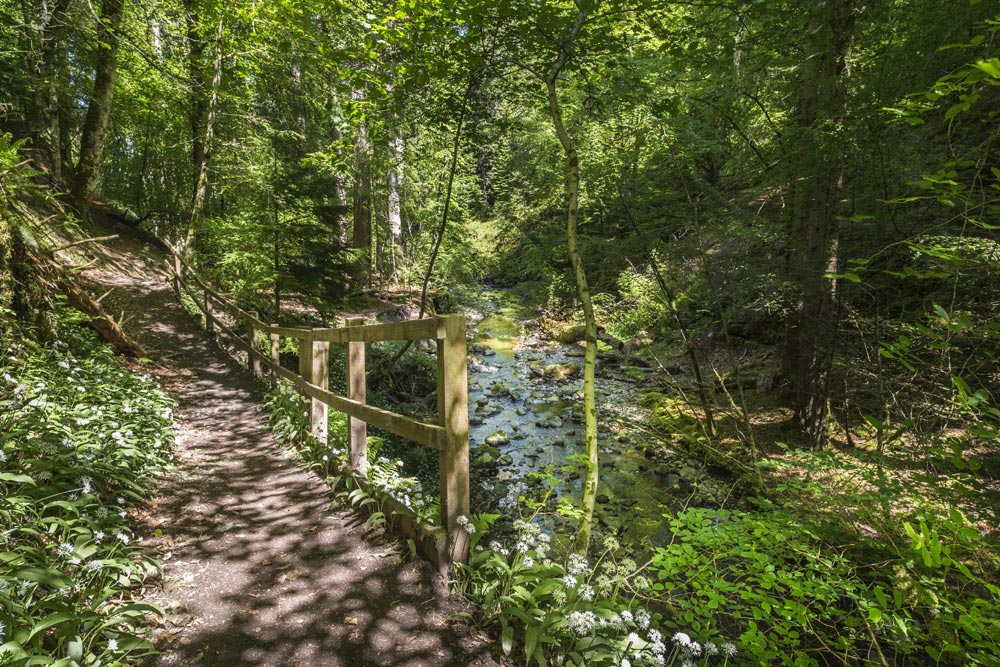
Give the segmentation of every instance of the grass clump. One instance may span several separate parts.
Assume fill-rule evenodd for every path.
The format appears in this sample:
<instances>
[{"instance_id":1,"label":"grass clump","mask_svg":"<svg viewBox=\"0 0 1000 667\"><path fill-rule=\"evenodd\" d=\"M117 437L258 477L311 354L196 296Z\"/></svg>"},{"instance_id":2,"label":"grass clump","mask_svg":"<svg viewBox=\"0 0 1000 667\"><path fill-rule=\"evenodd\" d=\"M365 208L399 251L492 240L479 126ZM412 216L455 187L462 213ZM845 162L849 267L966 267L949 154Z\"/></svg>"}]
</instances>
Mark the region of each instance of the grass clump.
<instances>
[{"instance_id":1,"label":"grass clump","mask_svg":"<svg viewBox=\"0 0 1000 667\"><path fill-rule=\"evenodd\" d=\"M117 666L154 651L152 645L140 636L150 616L162 613L152 604L134 601L150 576L158 572L160 564L138 549L130 519L133 512L154 490L156 477L171 465L173 402L148 375L137 376L120 365L108 347L100 344L93 332L84 327L82 315L59 308L48 316L56 337L48 347L30 343L31 331L0 333L0 441L0 665Z\"/></svg>"}]
</instances>

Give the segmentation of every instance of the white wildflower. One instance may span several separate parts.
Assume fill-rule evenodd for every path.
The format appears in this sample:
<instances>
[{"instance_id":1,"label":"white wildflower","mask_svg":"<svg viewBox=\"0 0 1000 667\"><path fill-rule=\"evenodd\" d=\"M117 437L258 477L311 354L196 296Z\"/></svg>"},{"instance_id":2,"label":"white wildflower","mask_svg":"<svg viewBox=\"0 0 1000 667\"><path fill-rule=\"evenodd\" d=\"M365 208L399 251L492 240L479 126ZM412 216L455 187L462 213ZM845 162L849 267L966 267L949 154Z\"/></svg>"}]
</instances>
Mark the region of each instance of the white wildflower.
<instances>
[{"instance_id":1,"label":"white wildflower","mask_svg":"<svg viewBox=\"0 0 1000 667\"><path fill-rule=\"evenodd\" d=\"M467 533L471 535L476 533L476 529L475 525L473 525L468 516L460 515L457 519L458 525L464 529Z\"/></svg>"},{"instance_id":2,"label":"white wildflower","mask_svg":"<svg viewBox=\"0 0 1000 667\"><path fill-rule=\"evenodd\" d=\"M718 654L719 652L718 646L713 642L710 641L705 643L704 648L704 652L705 656L713 656Z\"/></svg>"},{"instance_id":3,"label":"white wildflower","mask_svg":"<svg viewBox=\"0 0 1000 667\"><path fill-rule=\"evenodd\" d=\"M583 600L589 602L593 600L595 592L593 587L588 585L584 585L579 589L580 597Z\"/></svg>"},{"instance_id":4,"label":"white wildflower","mask_svg":"<svg viewBox=\"0 0 1000 667\"><path fill-rule=\"evenodd\" d=\"M631 662L626 658L622 658L620 665L620 667L631 667Z\"/></svg>"},{"instance_id":5,"label":"white wildflower","mask_svg":"<svg viewBox=\"0 0 1000 667\"><path fill-rule=\"evenodd\" d=\"M128 535L123 532L118 532L115 537L124 544L128 544L130 539Z\"/></svg>"},{"instance_id":6,"label":"white wildflower","mask_svg":"<svg viewBox=\"0 0 1000 667\"><path fill-rule=\"evenodd\" d=\"M732 657L737 654L737 650L736 645L732 642L725 642L722 646L722 650L727 656Z\"/></svg>"},{"instance_id":7,"label":"white wildflower","mask_svg":"<svg viewBox=\"0 0 1000 667\"><path fill-rule=\"evenodd\" d=\"M635 623L642 629L648 629L651 621L651 617L648 611L644 609L639 609L635 614Z\"/></svg>"},{"instance_id":8,"label":"white wildflower","mask_svg":"<svg viewBox=\"0 0 1000 667\"><path fill-rule=\"evenodd\" d=\"M567 570L570 574L578 576L584 574L589 568L586 557L581 554L574 553L569 556L567 566Z\"/></svg>"},{"instance_id":9,"label":"white wildflower","mask_svg":"<svg viewBox=\"0 0 1000 667\"><path fill-rule=\"evenodd\" d=\"M592 631L596 624L597 620L593 611L573 611L566 617L566 621L571 631L580 636L587 636Z\"/></svg>"},{"instance_id":10,"label":"white wildflower","mask_svg":"<svg viewBox=\"0 0 1000 667\"><path fill-rule=\"evenodd\" d=\"M678 632L673 635L672 641L680 646L684 646L685 647L691 645L691 640L690 636L682 632Z\"/></svg>"},{"instance_id":11,"label":"white wildflower","mask_svg":"<svg viewBox=\"0 0 1000 667\"><path fill-rule=\"evenodd\" d=\"M575 576L568 574L562 578L563 585L568 588L572 588L576 586L577 580Z\"/></svg>"},{"instance_id":12,"label":"white wildflower","mask_svg":"<svg viewBox=\"0 0 1000 667\"><path fill-rule=\"evenodd\" d=\"M118 649L118 643L116 639L109 639L108 644L108 650L112 652L116 652Z\"/></svg>"},{"instance_id":13,"label":"white wildflower","mask_svg":"<svg viewBox=\"0 0 1000 667\"><path fill-rule=\"evenodd\" d=\"M103 561L95 559L96 560L91 560L86 563L85 567L88 571L95 572L100 570L103 566Z\"/></svg>"},{"instance_id":14,"label":"white wildflower","mask_svg":"<svg viewBox=\"0 0 1000 667\"><path fill-rule=\"evenodd\" d=\"M701 655L702 650L702 646L697 642L692 642L686 647L691 656L697 657Z\"/></svg>"},{"instance_id":15,"label":"white wildflower","mask_svg":"<svg viewBox=\"0 0 1000 667\"><path fill-rule=\"evenodd\" d=\"M620 614L621 620L626 623L630 623L634 621L633 615L629 610L623 610Z\"/></svg>"},{"instance_id":16,"label":"white wildflower","mask_svg":"<svg viewBox=\"0 0 1000 667\"><path fill-rule=\"evenodd\" d=\"M62 542L64 543L59 544L57 550L59 555L64 556L70 556L73 552L73 545L67 542Z\"/></svg>"},{"instance_id":17,"label":"white wildflower","mask_svg":"<svg viewBox=\"0 0 1000 667\"><path fill-rule=\"evenodd\" d=\"M94 533L94 537L95 543L101 543L101 542L105 536L105 535L104 531L100 530L99 530Z\"/></svg>"},{"instance_id":18,"label":"white wildflower","mask_svg":"<svg viewBox=\"0 0 1000 667\"><path fill-rule=\"evenodd\" d=\"M633 648L639 646L644 643L637 633L631 631L627 637L628 645Z\"/></svg>"},{"instance_id":19,"label":"white wildflower","mask_svg":"<svg viewBox=\"0 0 1000 667\"><path fill-rule=\"evenodd\" d=\"M535 562L533 558L529 556L525 556L523 559L522 564L524 568L529 569L534 568Z\"/></svg>"}]
</instances>

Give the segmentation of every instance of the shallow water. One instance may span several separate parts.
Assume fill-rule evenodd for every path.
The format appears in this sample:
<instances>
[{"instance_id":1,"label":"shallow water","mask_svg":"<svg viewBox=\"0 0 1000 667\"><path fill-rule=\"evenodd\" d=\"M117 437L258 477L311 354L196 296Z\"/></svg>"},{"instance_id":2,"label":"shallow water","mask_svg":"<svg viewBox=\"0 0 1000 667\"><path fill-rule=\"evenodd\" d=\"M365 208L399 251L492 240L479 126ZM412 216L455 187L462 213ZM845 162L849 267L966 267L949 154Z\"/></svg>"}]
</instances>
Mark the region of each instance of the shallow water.
<instances>
[{"instance_id":1,"label":"shallow water","mask_svg":"<svg viewBox=\"0 0 1000 667\"><path fill-rule=\"evenodd\" d=\"M579 409L582 374L561 382L541 378L531 371L532 361L545 365L574 363L582 366L582 347L543 340L531 315L503 291L484 291L478 308L468 313L474 327L470 347L470 443L474 460L488 436L502 431L510 440L498 447L502 455L499 480L474 468L472 479L494 493L527 478L528 474L551 471L565 481L557 487L559 496L577 505L581 496L583 464L576 465L580 476L571 473L572 457L584 455L584 427ZM599 502L595 511L599 531L619 534L632 544L663 544L670 536L663 527L663 514L672 514L691 493L690 489L671 489L672 478L664 475L664 465L650 462L642 452L645 438L641 429L649 414L638 405L641 388L609 363L599 362L597 377L599 436ZM480 508L476 511L495 511L494 507Z\"/></svg>"}]
</instances>

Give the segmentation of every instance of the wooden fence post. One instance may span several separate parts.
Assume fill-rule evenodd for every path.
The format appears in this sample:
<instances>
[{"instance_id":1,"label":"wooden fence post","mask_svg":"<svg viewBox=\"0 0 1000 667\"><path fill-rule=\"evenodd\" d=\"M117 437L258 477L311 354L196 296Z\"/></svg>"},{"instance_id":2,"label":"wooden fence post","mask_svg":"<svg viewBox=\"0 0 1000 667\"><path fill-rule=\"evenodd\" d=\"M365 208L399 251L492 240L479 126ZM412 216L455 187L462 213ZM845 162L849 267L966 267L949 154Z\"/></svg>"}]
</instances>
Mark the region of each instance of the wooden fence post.
<instances>
[{"instance_id":1,"label":"wooden fence post","mask_svg":"<svg viewBox=\"0 0 1000 667\"><path fill-rule=\"evenodd\" d=\"M262 375L262 367L261 362L258 356L259 352L258 343L258 330L252 320L248 320L248 337L251 351L248 352L248 366L256 376ZM253 318L259 318L257 311L248 311Z\"/></svg>"},{"instance_id":2,"label":"wooden fence post","mask_svg":"<svg viewBox=\"0 0 1000 667\"><path fill-rule=\"evenodd\" d=\"M211 302L208 289L206 286L203 290L203 301L206 318L206 329L210 334L214 334L214 322L212 312Z\"/></svg>"},{"instance_id":3,"label":"wooden fence post","mask_svg":"<svg viewBox=\"0 0 1000 667\"><path fill-rule=\"evenodd\" d=\"M276 366L280 366L280 335L271 331L269 334L270 342L270 356L272 363ZM279 376L274 370L271 372L272 384L276 384L278 380ZM277 326L277 324L273 324L272 326Z\"/></svg>"},{"instance_id":4,"label":"wooden fence post","mask_svg":"<svg viewBox=\"0 0 1000 667\"><path fill-rule=\"evenodd\" d=\"M181 278L182 266L180 257L177 253L173 253L173 261L174 271L173 286L177 299L181 300Z\"/></svg>"},{"instance_id":5,"label":"wooden fence post","mask_svg":"<svg viewBox=\"0 0 1000 667\"><path fill-rule=\"evenodd\" d=\"M348 342L347 347L347 398L364 403L366 399L366 384L365 375L366 369L365 342ZM357 418L348 416L348 466L367 476L368 463L367 442L367 423ZM364 318L347 318L344 323L348 327L364 325Z\"/></svg>"},{"instance_id":6,"label":"wooden fence post","mask_svg":"<svg viewBox=\"0 0 1000 667\"><path fill-rule=\"evenodd\" d=\"M311 333L305 333L304 337L300 338L299 351L299 375L308 382L324 389L328 389L329 343L325 342L313 341ZM326 404L314 398L307 397L303 400L310 419L312 435L321 442L326 443L328 432L328 408Z\"/></svg>"},{"instance_id":7,"label":"wooden fence post","mask_svg":"<svg viewBox=\"0 0 1000 667\"><path fill-rule=\"evenodd\" d=\"M449 315L439 317L445 337L437 342L437 358L438 364L437 383L439 422L446 431L445 443L440 452L441 524L447 531L448 541L448 554L453 561L467 561L469 548L469 537L465 530L458 525L459 516L468 516L470 509L470 490L468 424L468 396L466 322L464 315Z\"/></svg>"}]
</instances>

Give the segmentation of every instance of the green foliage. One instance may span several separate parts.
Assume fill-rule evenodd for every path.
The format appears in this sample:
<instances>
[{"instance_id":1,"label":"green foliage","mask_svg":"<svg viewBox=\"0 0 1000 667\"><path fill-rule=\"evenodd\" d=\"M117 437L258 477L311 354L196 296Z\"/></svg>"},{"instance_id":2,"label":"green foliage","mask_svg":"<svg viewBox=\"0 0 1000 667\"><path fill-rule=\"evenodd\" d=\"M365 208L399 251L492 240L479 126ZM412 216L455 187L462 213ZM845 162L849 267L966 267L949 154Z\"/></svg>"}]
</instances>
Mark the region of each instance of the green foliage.
<instances>
[{"instance_id":1,"label":"green foliage","mask_svg":"<svg viewBox=\"0 0 1000 667\"><path fill-rule=\"evenodd\" d=\"M668 609L665 626L690 628L694 637L740 631L740 646L759 665L822 665L821 653L850 654L865 632L855 608L863 585L855 577L854 569L843 556L827 548L814 530L783 513L753 514L726 510L690 509L668 520L673 538L672 545L656 550L650 568L653 591Z\"/></svg>"},{"instance_id":2,"label":"green foliage","mask_svg":"<svg viewBox=\"0 0 1000 667\"><path fill-rule=\"evenodd\" d=\"M322 443L312 436L309 418L303 407L303 399L289 382L281 381L267 392L264 403L269 412L270 425L279 441L292 449L311 467L336 489L343 486L342 497L356 507L362 508L378 502L378 498L355 486L346 468L347 456L347 415L331 410L328 423L328 444ZM418 478L403 474L404 465L401 459L379 456L385 442L380 438L369 436L367 444L369 459L368 478L375 490L397 500L431 524L439 522L439 499L425 492ZM381 506L374 511L382 513Z\"/></svg>"},{"instance_id":3,"label":"green foliage","mask_svg":"<svg viewBox=\"0 0 1000 667\"><path fill-rule=\"evenodd\" d=\"M516 651L523 655L524 664L556 664L586 666L622 665L725 664L736 654L736 646L728 641L720 644L704 637L700 642L682 631L666 638L659 628L661 615L649 611L635 601L650 592L650 583L639 566L625 554L616 540L608 537L593 563L580 554L569 554L564 560L552 558L552 537L530 519L519 519L514 522L515 535L511 544L491 541L487 549L479 543L498 515L475 515L464 522L471 537L472 551L468 565L458 564L458 589L480 605L485 620L500 624L502 649L507 656Z\"/></svg>"},{"instance_id":4,"label":"green foliage","mask_svg":"<svg viewBox=\"0 0 1000 667\"><path fill-rule=\"evenodd\" d=\"M130 658L152 653L152 645L140 637L149 617L161 613L154 605L130 601L146 579L158 572L159 564L133 545L128 513L152 493L157 476L171 464L172 402L149 376L136 376L121 367L109 349L97 343L95 335L81 323L87 318L60 308L53 315L57 338L48 349L3 334L0 341L0 434L0 592L0 662L5 665L130 665Z\"/></svg>"},{"instance_id":5,"label":"green foliage","mask_svg":"<svg viewBox=\"0 0 1000 667\"><path fill-rule=\"evenodd\" d=\"M20 151L27 142L23 139L14 141L10 134L0 132L0 312L10 308L14 303L15 292L19 289L14 274L16 259L12 251L15 241L14 235L20 236L22 240L32 238L17 207L17 203L26 193L38 190L31 180L35 175L35 171L26 164Z\"/></svg>"},{"instance_id":6,"label":"green foliage","mask_svg":"<svg viewBox=\"0 0 1000 667\"><path fill-rule=\"evenodd\" d=\"M917 525L901 523L911 543L898 546L887 562L868 563L886 553L885 544L861 536L850 550L834 548L823 534L825 529L794 518L790 513L776 510L753 513L723 510L690 509L669 520L674 540L669 547L657 549L650 566L653 592L668 608L663 626L692 628L694 636L730 631L742 624L741 647L759 665L823 665L833 658L860 662L873 653L922 664L929 660L946 664L997 665L1000 646L1000 590L972 565L981 548L979 535L956 510L938 519L923 518Z\"/></svg>"}]
</instances>

